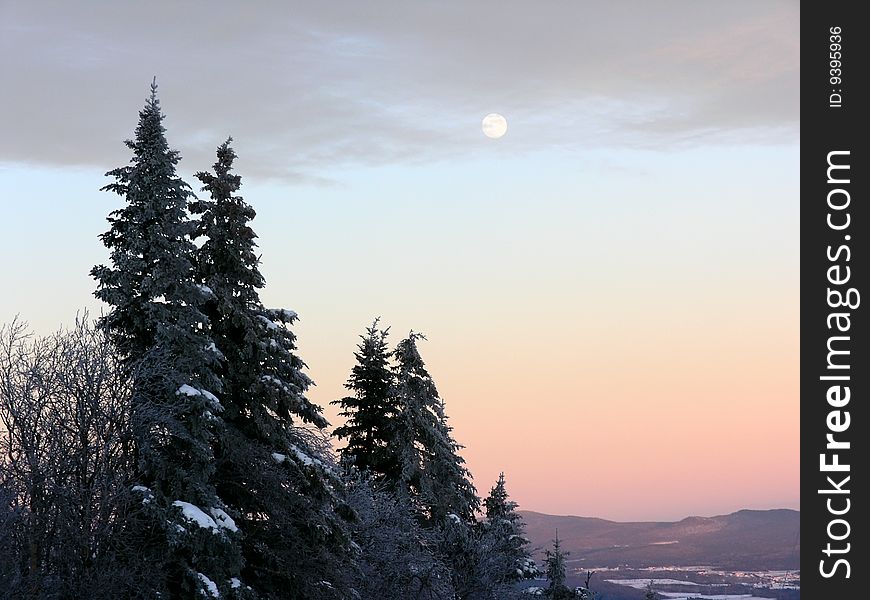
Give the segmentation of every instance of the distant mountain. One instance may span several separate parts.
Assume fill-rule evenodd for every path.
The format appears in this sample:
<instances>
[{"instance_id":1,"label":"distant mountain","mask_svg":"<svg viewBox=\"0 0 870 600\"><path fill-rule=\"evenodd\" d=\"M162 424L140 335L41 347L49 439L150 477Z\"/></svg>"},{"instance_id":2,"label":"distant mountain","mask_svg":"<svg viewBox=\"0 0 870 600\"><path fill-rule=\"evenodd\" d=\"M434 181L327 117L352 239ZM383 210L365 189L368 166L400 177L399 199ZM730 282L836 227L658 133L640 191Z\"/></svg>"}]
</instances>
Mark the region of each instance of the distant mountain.
<instances>
[{"instance_id":1,"label":"distant mountain","mask_svg":"<svg viewBox=\"0 0 870 600\"><path fill-rule=\"evenodd\" d=\"M569 560L572 567L644 567L708 565L726 569L761 570L798 569L800 556L799 533L799 511L785 509L770 510L742 510L731 514L711 517L689 517L678 522L617 522L596 518L548 515L530 511L521 511L527 527L526 532L534 547L544 549L549 547L557 528L564 549L571 552Z\"/></svg>"}]
</instances>

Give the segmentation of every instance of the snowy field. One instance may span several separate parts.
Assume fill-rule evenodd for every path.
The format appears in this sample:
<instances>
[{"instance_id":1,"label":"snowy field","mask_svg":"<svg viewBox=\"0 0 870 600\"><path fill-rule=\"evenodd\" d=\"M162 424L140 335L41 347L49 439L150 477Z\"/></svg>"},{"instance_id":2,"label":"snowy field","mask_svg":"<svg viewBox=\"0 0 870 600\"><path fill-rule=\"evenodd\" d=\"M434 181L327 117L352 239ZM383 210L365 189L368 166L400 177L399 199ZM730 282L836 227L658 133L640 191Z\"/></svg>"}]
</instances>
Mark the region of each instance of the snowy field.
<instances>
[{"instance_id":1,"label":"snowy field","mask_svg":"<svg viewBox=\"0 0 870 600\"><path fill-rule=\"evenodd\" d=\"M698 583L690 581L665 578L634 578L630 579L607 579L606 582L642 590L651 582L656 592L660 597L672 600L770 600L770 598L759 597L752 594L712 594L697 592L663 591L662 588L685 586L710 588L723 587L727 585L723 583Z\"/></svg>"}]
</instances>

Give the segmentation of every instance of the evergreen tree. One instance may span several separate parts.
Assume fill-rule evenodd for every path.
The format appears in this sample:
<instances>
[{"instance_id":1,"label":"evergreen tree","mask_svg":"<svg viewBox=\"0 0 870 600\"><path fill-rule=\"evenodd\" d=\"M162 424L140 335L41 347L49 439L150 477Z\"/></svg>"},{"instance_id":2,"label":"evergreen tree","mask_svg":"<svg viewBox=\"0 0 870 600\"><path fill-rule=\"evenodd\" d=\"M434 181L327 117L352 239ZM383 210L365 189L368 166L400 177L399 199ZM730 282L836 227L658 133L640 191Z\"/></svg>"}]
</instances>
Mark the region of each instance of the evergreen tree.
<instances>
[{"instance_id":1,"label":"evergreen tree","mask_svg":"<svg viewBox=\"0 0 870 600\"><path fill-rule=\"evenodd\" d=\"M397 418L399 411L394 393L394 376L389 363L392 354L388 349L386 340L389 329L380 330L377 318L361 337L355 357L357 361L345 386L353 395L334 401L344 410L338 414L347 419L345 424L335 429L334 435L340 439L347 439L347 446L341 450L342 459L356 466L359 470L367 472L377 480L393 477L398 470L397 456L393 446L391 422Z\"/></svg>"},{"instance_id":2,"label":"evergreen tree","mask_svg":"<svg viewBox=\"0 0 870 600\"><path fill-rule=\"evenodd\" d=\"M498 562L488 570L493 571L492 577L499 581L508 582L536 576L537 570L528 549L529 542L524 536L525 527L521 515L517 512L518 504L510 499L506 489L504 473L501 473L498 480L484 501L485 519L481 525L484 531L484 537L492 555Z\"/></svg>"},{"instance_id":3,"label":"evergreen tree","mask_svg":"<svg viewBox=\"0 0 870 600\"><path fill-rule=\"evenodd\" d=\"M339 483L305 425L320 430L328 425L319 408L304 396L312 382L303 372L304 364L296 352L295 336L288 327L298 318L294 311L264 308L258 293L265 281L258 268L256 236L249 223L257 213L238 193L242 179L232 171L235 154L229 139L218 148L214 171L195 174L210 197L191 203L191 211L200 217L196 234L205 240L196 255L198 282L211 292L204 309L211 325L212 353L218 358L223 387L224 425L215 443L217 490L243 532L244 579L266 598L341 598L346 567L341 562L350 547L334 490Z\"/></svg>"},{"instance_id":4,"label":"evergreen tree","mask_svg":"<svg viewBox=\"0 0 870 600\"><path fill-rule=\"evenodd\" d=\"M553 541L553 549L546 551L545 555L546 575L548 582L548 586L546 592L549 597L558 599L575 597L574 595L566 585L566 558L570 553L561 550L561 543L558 536L558 530Z\"/></svg>"},{"instance_id":5,"label":"evergreen tree","mask_svg":"<svg viewBox=\"0 0 870 600\"><path fill-rule=\"evenodd\" d=\"M94 295L112 308L98 323L118 348L128 374L134 379L131 415L138 465L135 491L141 495L141 506L130 515L128 532L131 568L140 569L142 579L135 592L147 597L191 598L198 593L234 597L241 591L230 583L238 576L241 565L237 530L210 482L213 473L212 438L221 425L220 381L213 370L215 363L206 318L199 308L211 292L197 285L193 277L194 246L189 238L194 226L186 217L191 188L175 174L180 155L168 146L155 82L140 116L134 139L125 142L133 154L130 164L107 173L116 180L103 188L124 197L124 207L109 214L110 229L100 237L110 252L111 266L97 266L91 271L99 286Z\"/></svg>"},{"instance_id":6,"label":"evergreen tree","mask_svg":"<svg viewBox=\"0 0 870 600\"><path fill-rule=\"evenodd\" d=\"M396 350L396 398L401 411L394 423L399 466L398 476L401 489L418 509L424 521L431 525L443 523L446 518L458 519L465 523L475 523L474 514L480 502L463 459L458 453L462 447L451 436L452 428L448 425L443 402L417 348L417 340L424 337L413 332L399 343Z\"/></svg>"},{"instance_id":7,"label":"evergreen tree","mask_svg":"<svg viewBox=\"0 0 870 600\"><path fill-rule=\"evenodd\" d=\"M473 598L478 591L480 579L479 564L476 553L477 548L475 511L481 504L459 451L462 447L451 436L452 429L448 424L443 402L417 348L417 340L423 336L413 333L399 343L396 349L396 384L394 392L400 411L393 423L398 462L395 485L400 496L414 508L423 526L438 531L440 538L439 551L449 568L454 591L458 599Z\"/></svg>"}]
</instances>

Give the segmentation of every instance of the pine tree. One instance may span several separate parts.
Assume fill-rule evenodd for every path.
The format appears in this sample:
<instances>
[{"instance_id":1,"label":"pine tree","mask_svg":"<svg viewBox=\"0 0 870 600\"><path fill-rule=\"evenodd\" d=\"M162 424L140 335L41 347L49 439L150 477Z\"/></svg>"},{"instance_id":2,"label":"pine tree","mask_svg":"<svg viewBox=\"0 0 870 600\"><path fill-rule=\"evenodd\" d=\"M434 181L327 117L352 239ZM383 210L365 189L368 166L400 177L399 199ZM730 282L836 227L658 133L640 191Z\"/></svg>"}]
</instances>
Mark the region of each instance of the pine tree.
<instances>
[{"instance_id":1,"label":"pine tree","mask_svg":"<svg viewBox=\"0 0 870 600\"><path fill-rule=\"evenodd\" d=\"M452 585L457 598L464 600L475 597L480 579L479 562L476 558L475 512L481 504L459 451L462 447L452 438L442 400L417 348L417 340L424 337L413 332L396 347L396 377L395 396L401 412L393 423L399 469L395 486L400 496L414 508L423 526L440 532L439 552L450 569Z\"/></svg>"},{"instance_id":2,"label":"pine tree","mask_svg":"<svg viewBox=\"0 0 870 600\"><path fill-rule=\"evenodd\" d=\"M489 570L500 571L493 574L493 578L500 581L514 581L535 576L537 572L528 549L529 542L524 536L525 527L521 515L517 512L518 504L510 499L506 489L504 473L501 473L498 480L484 501L485 513L485 520L481 525L484 531L484 537L493 557L498 559L498 564Z\"/></svg>"},{"instance_id":3,"label":"pine tree","mask_svg":"<svg viewBox=\"0 0 870 600\"><path fill-rule=\"evenodd\" d=\"M575 596L566 585L566 558L570 553L561 550L561 543L558 536L557 530L553 543L553 549L545 552L546 575L548 582L548 586L546 590L547 596L556 599L571 598Z\"/></svg>"},{"instance_id":4,"label":"pine tree","mask_svg":"<svg viewBox=\"0 0 870 600\"><path fill-rule=\"evenodd\" d=\"M401 411L394 423L399 466L397 474L401 488L418 508L424 521L435 526L450 517L472 525L480 501L470 479L471 475L458 452L462 447L451 436L452 428L448 425L443 402L417 348L417 340L424 337L413 332L396 346L396 397Z\"/></svg>"},{"instance_id":5,"label":"pine tree","mask_svg":"<svg viewBox=\"0 0 870 600\"><path fill-rule=\"evenodd\" d=\"M187 218L186 212L191 190L176 174L179 153L169 149L164 133L163 118L154 81L149 99L140 113L134 139L125 143L133 153L130 164L107 173L116 180L103 188L124 197L125 206L109 215L110 230L100 237L110 252L111 266L96 266L91 272L99 284L95 295L112 308L98 323L116 345L129 375L133 378L132 420L138 463L136 492L141 494L141 506L130 515L128 560L143 571L138 593L150 597L191 598L197 593L235 597L240 593L231 583L241 568L237 529L211 483L213 468L211 441L221 425L220 380L216 377L207 320L199 308L211 293L194 282L193 264L194 246L189 238L194 226Z\"/></svg>"},{"instance_id":6,"label":"pine tree","mask_svg":"<svg viewBox=\"0 0 870 600\"><path fill-rule=\"evenodd\" d=\"M335 430L334 435L340 439L347 439L347 446L341 450L342 459L352 464L361 471L366 471L378 481L393 476L397 471L398 463L393 443L391 422L397 418L399 411L394 393L394 375L390 367L391 354L386 341L389 328L381 330L377 325L380 320L376 319L361 338L355 357L357 361L345 386L354 394L335 401L343 410L339 415L346 418L346 423Z\"/></svg>"},{"instance_id":7,"label":"pine tree","mask_svg":"<svg viewBox=\"0 0 870 600\"><path fill-rule=\"evenodd\" d=\"M349 546L334 488L339 484L306 426L319 430L329 425L318 407L304 396L312 381L303 372L304 364L296 352L295 334L287 327L297 320L295 311L264 308L258 293L266 282L259 271L254 230L249 225L257 213L238 193L242 179L231 170L236 156L229 139L218 148L214 171L195 174L210 197L191 203L191 211L200 217L196 235L205 239L197 254L197 281L212 293L204 309L211 323L212 353L219 359L225 409L222 415L225 425L215 443L217 471L215 478L218 491L243 532L244 578L265 598L340 598L347 565L341 564Z\"/></svg>"}]
</instances>

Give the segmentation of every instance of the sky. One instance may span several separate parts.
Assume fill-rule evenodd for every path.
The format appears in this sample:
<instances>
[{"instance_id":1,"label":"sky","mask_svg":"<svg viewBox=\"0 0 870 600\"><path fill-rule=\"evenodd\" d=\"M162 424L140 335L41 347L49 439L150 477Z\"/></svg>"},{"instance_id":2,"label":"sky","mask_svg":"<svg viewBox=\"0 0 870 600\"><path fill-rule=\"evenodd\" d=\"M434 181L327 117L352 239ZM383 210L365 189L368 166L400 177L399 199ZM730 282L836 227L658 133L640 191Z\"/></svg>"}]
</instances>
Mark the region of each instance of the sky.
<instances>
[{"instance_id":1,"label":"sky","mask_svg":"<svg viewBox=\"0 0 870 600\"><path fill-rule=\"evenodd\" d=\"M334 425L341 423L329 401L343 396L358 336L379 315L396 343L412 329L428 336L420 349L439 390L479 492L485 495L503 470L510 494L524 509L623 520L671 520L751 508L799 508L799 5L794 1L663 2L261 2L254 8L235 2L0 2L0 282L0 323L19 316L41 334L72 323L78 311L100 312L89 268L108 259L97 237L122 198L100 190L105 172L130 160L122 141L130 137L155 75L170 145L183 155L178 171L187 182L214 162L214 148L232 134L245 198L256 210L266 305L297 310L300 353L317 385L310 393ZM505 115L509 132L498 140L483 136L480 119L492 111Z\"/></svg>"}]
</instances>

